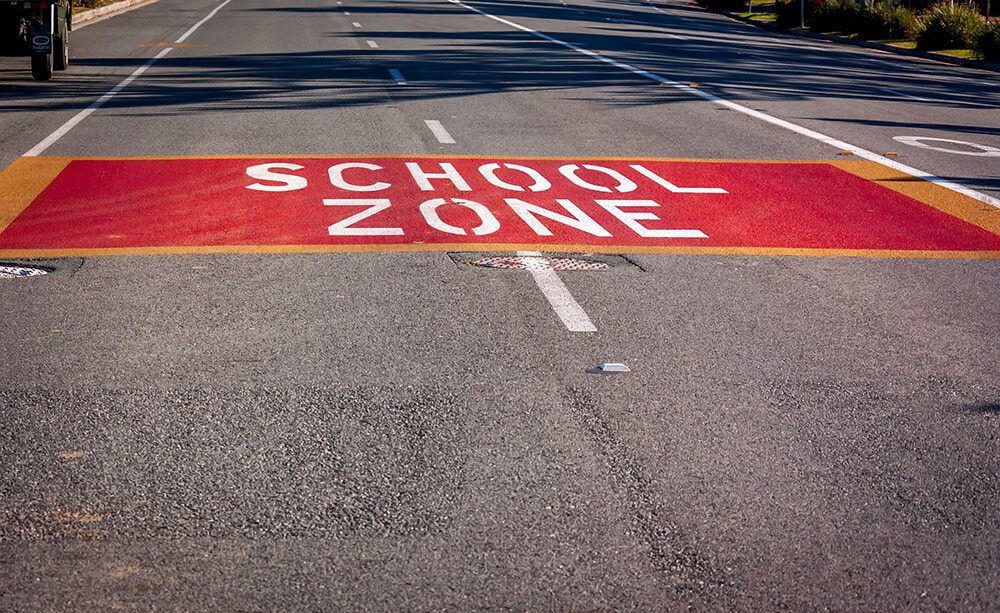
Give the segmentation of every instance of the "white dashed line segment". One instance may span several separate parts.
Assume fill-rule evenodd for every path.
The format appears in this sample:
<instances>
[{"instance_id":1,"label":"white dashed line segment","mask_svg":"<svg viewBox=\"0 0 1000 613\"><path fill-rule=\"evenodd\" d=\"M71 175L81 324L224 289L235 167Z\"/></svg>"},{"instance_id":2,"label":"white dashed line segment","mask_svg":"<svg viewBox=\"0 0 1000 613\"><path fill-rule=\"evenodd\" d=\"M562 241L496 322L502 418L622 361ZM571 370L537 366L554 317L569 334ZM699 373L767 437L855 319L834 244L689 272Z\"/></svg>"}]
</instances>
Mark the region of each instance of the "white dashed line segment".
<instances>
[{"instance_id":1,"label":"white dashed line segment","mask_svg":"<svg viewBox=\"0 0 1000 613\"><path fill-rule=\"evenodd\" d=\"M536 284L542 292L559 318L570 332L597 332L596 328L580 305L575 300L555 271L550 269L538 270L529 268ZM517 252L520 257L537 257L542 254L538 252Z\"/></svg>"},{"instance_id":2,"label":"white dashed line segment","mask_svg":"<svg viewBox=\"0 0 1000 613\"><path fill-rule=\"evenodd\" d=\"M456 144L456 142L453 138L438 120L425 120L425 123L436 138L441 144Z\"/></svg>"}]
</instances>

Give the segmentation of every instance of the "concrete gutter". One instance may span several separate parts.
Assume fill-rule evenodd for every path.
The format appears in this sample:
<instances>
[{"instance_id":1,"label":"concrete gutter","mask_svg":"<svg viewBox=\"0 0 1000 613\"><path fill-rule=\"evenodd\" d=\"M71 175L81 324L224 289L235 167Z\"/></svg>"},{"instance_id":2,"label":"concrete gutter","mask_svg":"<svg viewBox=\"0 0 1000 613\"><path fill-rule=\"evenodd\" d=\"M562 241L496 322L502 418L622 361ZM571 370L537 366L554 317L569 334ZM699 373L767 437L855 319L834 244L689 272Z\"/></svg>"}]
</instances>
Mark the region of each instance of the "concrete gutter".
<instances>
[{"instance_id":1,"label":"concrete gutter","mask_svg":"<svg viewBox=\"0 0 1000 613\"><path fill-rule=\"evenodd\" d=\"M730 18L748 23L757 27L790 35L852 45L866 48L879 50L900 55L915 57L972 68L1000 72L1000 64L954 57L949 55L913 49L907 49L888 44L869 41L856 40L844 37L801 30L796 30L777 27L772 23L759 20L754 20L729 11L723 11L724 15Z\"/></svg>"},{"instance_id":2,"label":"concrete gutter","mask_svg":"<svg viewBox=\"0 0 1000 613\"><path fill-rule=\"evenodd\" d=\"M122 0L118 2L98 8L85 10L73 13L72 18L72 22L73 30L133 9L143 5L157 1L155 0Z\"/></svg>"}]
</instances>

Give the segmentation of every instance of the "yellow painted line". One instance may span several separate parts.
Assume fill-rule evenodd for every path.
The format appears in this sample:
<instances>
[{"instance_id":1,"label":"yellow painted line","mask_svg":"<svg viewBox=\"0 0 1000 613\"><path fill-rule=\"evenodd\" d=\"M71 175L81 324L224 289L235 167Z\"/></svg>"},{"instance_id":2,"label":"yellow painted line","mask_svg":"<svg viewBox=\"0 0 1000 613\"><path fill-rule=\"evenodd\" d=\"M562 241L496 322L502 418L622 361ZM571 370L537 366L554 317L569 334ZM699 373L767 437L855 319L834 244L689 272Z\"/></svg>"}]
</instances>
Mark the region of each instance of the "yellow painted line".
<instances>
[{"instance_id":1,"label":"yellow painted line","mask_svg":"<svg viewBox=\"0 0 1000 613\"><path fill-rule=\"evenodd\" d=\"M830 163L835 167L909 197L952 216L1000 236L1000 209L941 186L870 161L843 160Z\"/></svg>"},{"instance_id":2,"label":"yellow painted line","mask_svg":"<svg viewBox=\"0 0 1000 613\"><path fill-rule=\"evenodd\" d=\"M47 157L43 158L20 158L0 173L0 234L17 218L62 171L72 159L67 157Z\"/></svg>"},{"instance_id":3,"label":"yellow painted line","mask_svg":"<svg viewBox=\"0 0 1000 613\"><path fill-rule=\"evenodd\" d=\"M41 258L209 254L262 254L359 253L452 252L500 252L541 251L547 253L682 255L725 255L819 257L898 259L959 259L1000 260L1000 251L943 251L901 250L825 249L813 249L750 247L657 247L623 246L596 247L592 245L544 245L534 244L457 243L451 244L341 245L253 245L142 247L131 248L0 250L0 257L15 258Z\"/></svg>"}]
</instances>

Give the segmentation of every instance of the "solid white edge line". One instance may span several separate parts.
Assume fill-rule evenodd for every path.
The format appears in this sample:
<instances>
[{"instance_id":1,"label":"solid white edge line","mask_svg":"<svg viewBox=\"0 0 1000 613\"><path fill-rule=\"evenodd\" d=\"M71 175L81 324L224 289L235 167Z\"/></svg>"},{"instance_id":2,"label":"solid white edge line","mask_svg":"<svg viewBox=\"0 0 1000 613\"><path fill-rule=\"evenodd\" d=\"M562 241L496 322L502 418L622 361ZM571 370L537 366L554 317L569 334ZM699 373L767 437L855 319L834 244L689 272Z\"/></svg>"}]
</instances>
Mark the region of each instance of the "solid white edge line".
<instances>
[{"instance_id":1,"label":"solid white edge line","mask_svg":"<svg viewBox=\"0 0 1000 613\"><path fill-rule=\"evenodd\" d=\"M174 47L168 47L137 69L133 73L86 108L78 113L59 128L24 154L24 157L37 157L90 115L114 97L155 63L172 51Z\"/></svg>"},{"instance_id":2,"label":"solid white edge line","mask_svg":"<svg viewBox=\"0 0 1000 613\"><path fill-rule=\"evenodd\" d=\"M184 34L173 43L175 44L181 44L199 28L213 17L224 7L232 1L230 0L226 0L223 2L204 18L193 26Z\"/></svg>"},{"instance_id":3,"label":"solid white edge line","mask_svg":"<svg viewBox=\"0 0 1000 613\"><path fill-rule=\"evenodd\" d=\"M456 141L444 127L440 121L436 120L425 120L425 123L436 138L441 144L456 144Z\"/></svg>"},{"instance_id":4,"label":"solid white edge line","mask_svg":"<svg viewBox=\"0 0 1000 613\"><path fill-rule=\"evenodd\" d=\"M851 153L863 159L869 160L911 176L916 177L1000 209L1000 199L894 161L877 154L784 120L760 112L700 90L620 62L505 19L485 12L466 4L460 0L446 0L446 1L491 19L618 68L652 80L661 84L673 87L744 114Z\"/></svg>"},{"instance_id":5,"label":"solid white edge line","mask_svg":"<svg viewBox=\"0 0 1000 613\"><path fill-rule=\"evenodd\" d=\"M586 313L573 297L562 281L554 270L529 270L535 282L559 318L570 332L596 332L597 328L593 324ZM523 257L541 257L541 252L530 252L524 251L517 254Z\"/></svg>"}]
</instances>

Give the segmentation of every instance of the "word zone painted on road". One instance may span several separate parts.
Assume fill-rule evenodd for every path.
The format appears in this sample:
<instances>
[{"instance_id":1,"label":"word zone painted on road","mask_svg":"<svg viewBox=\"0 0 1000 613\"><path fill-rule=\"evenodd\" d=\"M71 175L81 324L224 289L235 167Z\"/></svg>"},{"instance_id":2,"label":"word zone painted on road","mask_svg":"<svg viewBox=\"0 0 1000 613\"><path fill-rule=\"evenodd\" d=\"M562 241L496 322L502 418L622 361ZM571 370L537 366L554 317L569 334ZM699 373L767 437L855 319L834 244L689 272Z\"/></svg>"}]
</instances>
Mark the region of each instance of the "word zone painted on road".
<instances>
[{"instance_id":1,"label":"word zone painted on road","mask_svg":"<svg viewBox=\"0 0 1000 613\"><path fill-rule=\"evenodd\" d=\"M465 198L452 197L425 199L416 206L427 228L453 236L486 236L498 232L502 227L499 219L485 204ZM613 238L613 234L568 198L555 198L556 210L519 198L501 199L538 238L555 236L550 226L556 223L596 237ZM695 229L672 229L645 225L662 221L652 210L662 208L657 201L650 199L594 199L594 203L606 211L626 228L642 238L709 238L702 231ZM324 198L324 206L362 208L358 212L327 227L330 236L406 236L406 230L400 226L384 226L358 225L376 223L379 214L392 208L391 198ZM615 169L595 164L563 164L557 169L560 176L571 184L573 190L597 193L629 193L637 191L639 186L633 179ZM524 164L491 162L478 166L478 174L493 187L503 191L543 193L553 191L553 183L537 170ZM354 193L386 192L392 190L393 183L379 180L383 166L365 162L343 162L328 167L329 184L336 189ZM288 163L268 163L249 167L246 174L260 181L247 186L251 190L267 192L286 192L306 189L309 185L306 177L288 172L304 170L304 166ZM434 192L440 184L448 191L473 192L473 188L451 162L437 162L438 170L427 170L428 163L408 161L404 165L412 179L412 186L422 192ZM727 194L727 190L716 187L679 187L640 164L629 164L628 169L672 194ZM469 229L449 222L442 209L458 219L471 217L475 225ZM344 176L349 172L353 176L373 175L365 183Z\"/></svg>"},{"instance_id":2,"label":"word zone painted on road","mask_svg":"<svg viewBox=\"0 0 1000 613\"><path fill-rule=\"evenodd\" d=\"M470 245L481 249L619 252L763 252L910 253L953 252L987 254L1000 252L1000 235L966 215L965 220L904 192L913 182L871 181L872 166L845 163L618 159L547 159L405 156L252 158L22 158L0 175L0 254L16 255L212 251L327 251L445 249Z\"/></svg>"}]
</instances>

